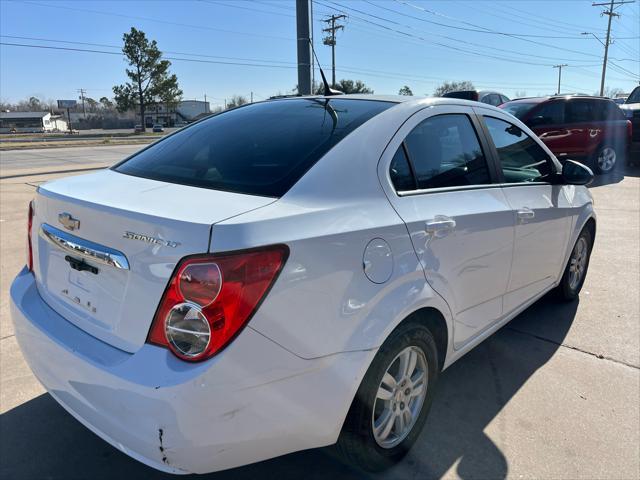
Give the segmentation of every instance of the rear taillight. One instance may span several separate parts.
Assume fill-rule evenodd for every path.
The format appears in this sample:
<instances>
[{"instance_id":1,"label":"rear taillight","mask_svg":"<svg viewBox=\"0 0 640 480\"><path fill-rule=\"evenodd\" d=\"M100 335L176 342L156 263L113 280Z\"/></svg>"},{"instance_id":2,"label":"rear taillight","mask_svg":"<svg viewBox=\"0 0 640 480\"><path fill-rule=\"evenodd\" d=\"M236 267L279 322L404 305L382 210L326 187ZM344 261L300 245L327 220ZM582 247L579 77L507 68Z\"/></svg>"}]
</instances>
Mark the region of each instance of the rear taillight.
<instances>
[{"instance_id":1,"label":"rear taillight","mask_svg":"<svg viewBox=\"0 0 640 480\"><path fill-rule=\"evenodd\" d=\"M148 342L169 348L179 358L189 361L199 361L207 359L219 352L229 344L247 323L275 281L285 262L289 251L283 244L252 250L186 258L177 267L162 298L149 333Z\"/></svg>"},{"instance_id":2,"label":"rear taillight","mask_svg":"<svg viewBox=\"0 0 640 480\"><path fill-rule=\"evenodd\" d=\"M34 210L33 205L33 201L30 201L28 208L27 236L27 255L26 264L29 271L33 271L33 261L32 236L32 229Z\"/></svg>"},{"instance_id":3,"label":"rear taillight","mask_svg":"<svg viewBox=\"0 0 640 480\"><path fill-rule=\"evenodd\" d=\"M633 126L631 121L629 120L627 120L627 139L629 143L631 143L633 135Z\"/></svg>"}]
</instances>

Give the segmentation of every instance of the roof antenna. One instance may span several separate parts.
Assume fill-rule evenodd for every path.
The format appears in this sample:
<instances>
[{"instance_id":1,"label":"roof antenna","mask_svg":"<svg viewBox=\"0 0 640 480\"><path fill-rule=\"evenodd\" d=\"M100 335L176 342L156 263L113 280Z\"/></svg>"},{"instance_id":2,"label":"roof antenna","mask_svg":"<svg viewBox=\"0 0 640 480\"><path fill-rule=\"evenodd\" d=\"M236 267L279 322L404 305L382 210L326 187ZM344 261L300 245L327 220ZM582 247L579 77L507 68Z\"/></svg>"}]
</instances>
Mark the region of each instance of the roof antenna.
<instances>
[{"instance_id":1,"label":"roof antenna","mask_svg":"<svg viewBox=\"0 0 640 480\"><path fill-rule=\"evenodd\" d=\"M326 78L317 56L311 40L309 38L309 42L314 56L318 65L319 69L322 79L324 87L324 96L344 95L344 92L339 91L331 88Z\"/></svg>"}]
</instances>

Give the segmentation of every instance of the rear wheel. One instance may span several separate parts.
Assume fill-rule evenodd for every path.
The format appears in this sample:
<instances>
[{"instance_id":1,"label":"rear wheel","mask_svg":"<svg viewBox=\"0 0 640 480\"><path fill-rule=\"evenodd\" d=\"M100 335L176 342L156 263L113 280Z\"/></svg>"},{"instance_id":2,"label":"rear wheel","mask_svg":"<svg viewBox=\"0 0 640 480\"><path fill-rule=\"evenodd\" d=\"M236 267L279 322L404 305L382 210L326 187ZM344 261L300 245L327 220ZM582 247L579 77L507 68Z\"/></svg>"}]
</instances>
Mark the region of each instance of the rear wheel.
<instances>
[{"instance_id":1,"label":"rear wheel","mask_svg":"<svg viewBox=\"0 0 640 480\"><path fill-rule=\"evenodd\" d=\"M617 150L613 146L609 145L604 145L598 149L595 155L595 168L598 173L603 174L609 173L614 170L618 157L619 156Z\"/></svg>"},{"instance_id":2,"label":"rear wheel","mask_svg":"<svg viewBox=\"0 0 640 480\"><path fill-rule=\"evenodd\" d=\"M427 328L417 323L408 323L399 327L383 344L366 374L353 402L338 442L338 448L348 461L365 470L379 471L389 467L401 460L416 440L426 420L433 396L433 389L439 372L437 351L433 337Z\"/></svg>"},{"instance_id":3,"label":"rear wheel","mask_svg":"<svg viewBox=\"0 0 640 480\"><path fill-rule=\"evenodd\" d=\"M591 233L586 227L580 234L575 244L564 273L558 288L558 292L562 300L570 301L574 300L579 294L585 280L588 268L593 241Z\"/></svg>"}]
</instances>

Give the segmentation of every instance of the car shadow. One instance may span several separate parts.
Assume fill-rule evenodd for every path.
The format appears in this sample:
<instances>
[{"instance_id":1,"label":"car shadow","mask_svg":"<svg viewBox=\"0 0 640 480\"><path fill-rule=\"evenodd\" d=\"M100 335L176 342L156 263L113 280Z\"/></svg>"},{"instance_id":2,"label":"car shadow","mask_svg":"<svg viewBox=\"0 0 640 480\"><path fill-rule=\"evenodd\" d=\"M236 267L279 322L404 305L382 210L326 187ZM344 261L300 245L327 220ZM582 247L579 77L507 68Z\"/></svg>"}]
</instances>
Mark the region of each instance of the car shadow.
<instances>
[{"instance_id":1,"label":"car shadow","mask_svg":"<svg viewBox=\"0 0 640 480\"><path fill-rule=\"evenodd\" d=\"M617 167L610 173L602 175L595 175L593 182L588 186L592 188L611 184L620 183L626 176L635 177L640 176L640 162L636 162L632 165L627 164L615 166Z\"/></svg>"},{"instance_id":2,"label":"car shadow","mask_svg":"<svg viewBox=\"0 0 640 480\"><path fill-rule=\"evenodd\" d=\"M548 362L562 343L574 320L578 302L558 303L548 294L453 365L442 374L429 418L413 449L401 463L383 474L369 474L355 470L341 461L333 447L304 451L243 467L197 477L206 480L281 479L356 479L439 478L453 468L462 479L480 478L503 479L509 473L509 459L485 432L492 422L493 437L501 437L503 424L493 421L502 409L536 371ZM167 479L176 477L153 470L131 459L93 434L70 416L46 393L0 415L0 478L101 479L125 478L148 479Z\"/></svg>"}]
</instances>

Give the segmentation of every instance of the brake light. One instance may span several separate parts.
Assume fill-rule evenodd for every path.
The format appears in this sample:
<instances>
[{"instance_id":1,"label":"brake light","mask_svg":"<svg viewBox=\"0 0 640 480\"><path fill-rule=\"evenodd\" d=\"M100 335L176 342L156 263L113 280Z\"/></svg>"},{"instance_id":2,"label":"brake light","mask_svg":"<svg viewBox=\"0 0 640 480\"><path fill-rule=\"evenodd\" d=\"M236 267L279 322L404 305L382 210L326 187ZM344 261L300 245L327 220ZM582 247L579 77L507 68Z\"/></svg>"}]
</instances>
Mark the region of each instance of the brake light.
<instances>
[{"instance_id":1,"label":"brake light","mask_svg":"<svg viewBox=\"0 0 640 480\"><path fill-rule=\"evenodd\" d=\"M201 361L211 357L226 347L248 322L275 281L288 257L289 248L283 244L258 249L211 255L184 258L174 272L156 313L148 337L147 342L168 348L178 357L187 361Z\"/></svg>"},{"instance_id":2,"label":"brake light","mask_svg":"<svg viewBox=\"0 0 640 480\"><path fill-rule=\"evenodd\" d=\"M27 255L26 264L29 271L33 271L33 253L31 235L32 237L32 229L34 210L33 205L33 201L30 201L28 208L27 236Z\"/></svg>"},{"instance_id":3,"label":"brake light","mask_svg":"<svg viewBox=\"0 0 640 480\"><path fill-rule=\"evenodd\" d=\"M629 120L627 120L627 139L629 143L631 143L633 135L633 126L631 121Z\"/></svg>"}]
</instances>

